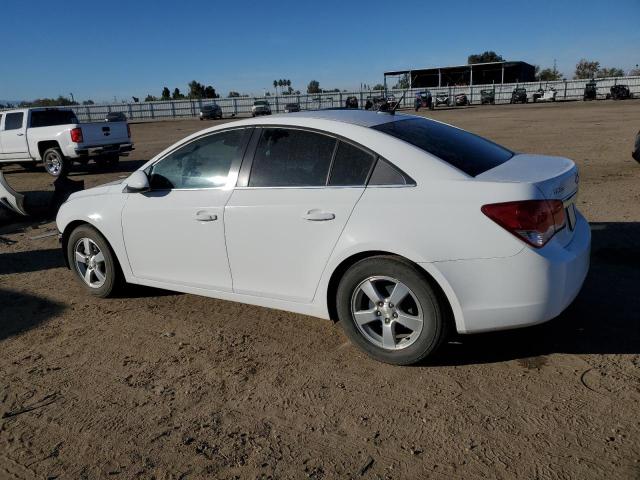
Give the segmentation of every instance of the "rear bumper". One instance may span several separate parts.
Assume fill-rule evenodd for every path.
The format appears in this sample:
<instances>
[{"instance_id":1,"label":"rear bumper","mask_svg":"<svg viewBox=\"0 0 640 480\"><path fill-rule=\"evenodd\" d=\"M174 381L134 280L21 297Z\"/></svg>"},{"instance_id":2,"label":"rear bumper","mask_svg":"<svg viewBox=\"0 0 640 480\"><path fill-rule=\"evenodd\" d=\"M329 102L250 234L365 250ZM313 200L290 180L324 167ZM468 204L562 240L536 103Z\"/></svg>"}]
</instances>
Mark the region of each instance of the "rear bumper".
<instances>
[{"instance_id":1,"label":"rear bumper","mask_svg":"<svg viewBox=\"0 0 640 480\"><path fill-rule=\"evenodd\" d=\"M76 156L81 157L87 157L103 155L116 153L120 154L124 154L135 149L132 143L127 143L125 144L117 144L94 146L88 146L80 148L75 148L75 152Z\"/></svg>"},{"instance_id":2,"label":"rear bumper","mask_svg":"<svg viewBox=\"0 0 640 480\"><path fill-rule=\"evenodd\" d=\"M580 291L589 270L591 234L588 222L578 213L576 230L570 243L563 247L552 242L540 250L526 248L512 257L441 262L432 264L442 275L448 283L458 305L454 305L454 314L457 310L456 326L459 333L473 333L522 327L543 323L557 316L570 305Z\"/></svg>"}]
</instances>

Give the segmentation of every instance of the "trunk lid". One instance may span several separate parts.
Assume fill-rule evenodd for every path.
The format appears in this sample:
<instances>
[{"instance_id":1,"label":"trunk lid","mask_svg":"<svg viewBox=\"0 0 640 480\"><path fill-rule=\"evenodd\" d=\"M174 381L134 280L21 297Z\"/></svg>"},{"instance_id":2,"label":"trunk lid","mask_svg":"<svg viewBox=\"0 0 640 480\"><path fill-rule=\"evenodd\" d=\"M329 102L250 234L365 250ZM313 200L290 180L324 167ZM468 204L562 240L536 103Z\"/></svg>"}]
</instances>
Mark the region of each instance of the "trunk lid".
<instances>
[{"instance_id":1,"label":"trunk lid","mask_svg":"<svg viewBox=\"0 0 640 480\"><path fill-rule=\"evenodd\" d=\"M127 122L103 122L83 123L79 125L82 130L83 136L83 141L82 145L87 147L126 143L130 142L127 129Z\"/></svg>"},{"instance_id":2,"label":"trunk lid","mask_svg":"<svg viewBox=\"0 0 640 480\"><path fill-rule=\"evenodd\" d=\"M566 227L556 234L556 238L565 246L571 240L575 226L577 213L575 207L579 183L579 175L576 165L572 160L560 157L526 154L516 154L511 159L504 163L475 177L479 181L526 183L535 185L545 198L551 200L562 200L565 208L565 215L567 220Z\"/></svg>"}]
</instances>

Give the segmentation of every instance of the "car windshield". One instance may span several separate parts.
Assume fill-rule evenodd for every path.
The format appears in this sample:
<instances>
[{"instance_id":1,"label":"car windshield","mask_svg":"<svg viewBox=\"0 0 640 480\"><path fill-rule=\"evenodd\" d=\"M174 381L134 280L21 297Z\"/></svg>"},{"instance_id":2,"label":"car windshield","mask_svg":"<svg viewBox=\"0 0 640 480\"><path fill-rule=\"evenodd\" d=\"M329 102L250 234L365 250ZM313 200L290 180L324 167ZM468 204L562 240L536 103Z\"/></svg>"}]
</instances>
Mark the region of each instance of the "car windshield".
<instances>
[{"instance_id":1,"label":"car windshield","mask_svg":"<svg viewBox=\"0 0 640 480\"><path fill-rule=\"evenodd\" d=\"M372 127L377 130L409 143L437 157L469 175L474 177L503 163L513 157L514 153L505 148L479 136L445 124L421 118L415 118L386 123Z\"/></svg>"},{"instance_id":2,"label":"car windshield","mask_svg":"<svg viewBox=\"0 0 640 480\"><path fill-rule=\"evenodd\" d=\"M262 106L267 105L267 102L265 101L255 101L254 104L256 106Z\"/></svg>"}]
</instances>

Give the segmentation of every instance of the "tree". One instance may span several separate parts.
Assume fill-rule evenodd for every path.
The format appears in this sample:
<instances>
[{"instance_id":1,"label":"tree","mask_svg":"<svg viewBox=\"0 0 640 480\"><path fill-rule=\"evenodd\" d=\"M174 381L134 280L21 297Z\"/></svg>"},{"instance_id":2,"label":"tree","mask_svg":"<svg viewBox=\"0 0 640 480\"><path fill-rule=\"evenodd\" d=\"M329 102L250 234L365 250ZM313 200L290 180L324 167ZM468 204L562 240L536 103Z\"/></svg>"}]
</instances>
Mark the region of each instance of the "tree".
<instances>
[{"instance_id":1,"label":"tree","mask_svg":"<svg viewBox=\"0 0 640 480\"><path fill-rule=\"evenodd\" d=\"M186 97L180 92L179 88L176 87L173 92L172 97L173 101L174 100L184 99Z\"/></svg>"},{"instance_id":2,"label":"tree","mask_svg":"<svg viewBox=\"0 0 640 480\"><path fill-rule=\"evenodd\" d=\"M188 97L193 99L194 98L199 98L197 99L203 98L204 94L204 89L205 89L204 85L201 84L195 80L193 80L188 84L189 90L189 92Z\"/></svg>"},{"instance_id":3,"label":"tree","mask_svg":"<svg viewBox=\"0 0 640 480\"><path fill-rule=\"evenodd\" d=\"M209 85L205 88L204 89L204 98L211 99L217 98L220 96L216 94L216 89Z\"/></svg>"},{"instance_id":4,"label":"tree","mask_svg":"<svg viewBox=\"0 0 640 480\"><path fill-rule=\"evenodd\" d=\"M398 80L397 84L392 88L396 89L408 89L410 84L409 79L409 75L410 74L406 73L405 74L401 76Z\"/></svg>"},{"instance_id":5,"label":"tree","mask_svg":"<svg viewBox=\"0 0 640 480\"><path fill-rule=\"evenodd\" d=\"M84 101L83 100L82 105L93 105L96 103L93 100L89 99Z\"/></svg>"},{"instance_id":6,"label":"tree","mask_svg":"<svg viewBox=\"0 0 640 480\"><path fill-rule=\"evenodd\" d=\"M614 67L608 68L604 67L600 69L599 69L596 75L598 78L613 77L620 77L624 76L624 72L622 69Z\"/></svg>"},{"instance_id":7,"label":"tree","mask_svg":"<svg viewBox=\"0 0 640 480\"><path fill-rule=\"evenodd\" d=\"M138 103L139 101L139 97L132 96L132 99L134 103Z\"/></svg>"},{"instance_id":8,"label":"tree","mask_svg":"<svg viewBox=\"0 0 640 480\"><path fill-rule=\"evenodd\" d=\"M170 100L171 98L171 94L169 89L165 86L162 91L161 98L163 100Z\"/></svg>"},{"instance_id":9,"label":"tree","mask_svg":"<svg viewBox=\"0 0 640 480\"><path fill-rule=\"evenodd\" d=\"M575 70L574 79L589 79L594 77L598 71L600 67L600 63L597 61L590 61L583 58L576 65Z\"/></svg>"},{"instance_id":10,"label":"tree","mask_svg":"<svg viewBox=\"0 0 640 480\"><path fill-rule=\"evenodd\" d=\"M277 92L278 82L279 81L275 80L273 82L274 89L276 90L276 94Z\"/></svg>"},{"instance_id":11,"label":"tree","mask_svg":"<svg viewBox=\"0 0 640 480\"><path fill-rule=\"evenodd\" d=\"M313 80L309 82L307 89L307 93L312 94L322 93L321 92L319 81Z\"/></svg>"},{"instance_id":12,"label":"tree","mask_svg":"<svg viewBox=\"0 0 640 480\"><path fill-rule=\"evenodd\" d=\"M467 60L468 64L472 64L494 62L500 62L504 61L504 58L493 51L486 51L480 54L473 54L469 55Z\"/></svg>"},{"instance_id":13,"label":"tree","mask_svg":"<svg viewBox=\"0 0 640 480\"><path fill-rule=\"evenodd\" d=\"M557 81L563 79L563 74L558 71L556 65L552 68L546 68L541 71L539 66L536 66L535 78L539 81Z\"/></svg>"},{"instance_id":14,"label":"tree","mask_svg":"<svg viewBox=\"0 0 640 480\"><path fill-rule=\"evenodd\" d=\"M377 83L379 84L374 85L371 90L384 90L385 88L383 84Z\"/></svg>"},{"instance_id":15,"label":"tree","mask_svg":"<svg viewBox=\"0 0 640 480\"><path fill-rule=\"evenodd\" d=\"M230 91L228 95L228 98L240 97L240 93L236 91Z\"/></svg>"},{"instance_id":16,"label":"tree","mask_svg":"<svg viewBox=\"0 0 640 480\"><path fill-rule=\"evenodd\" d=\"M145 97L144 101L147 102L151 102L159 100L156 98L158 97L153 96L149 94Z\"/></svg>"}]
</instances>

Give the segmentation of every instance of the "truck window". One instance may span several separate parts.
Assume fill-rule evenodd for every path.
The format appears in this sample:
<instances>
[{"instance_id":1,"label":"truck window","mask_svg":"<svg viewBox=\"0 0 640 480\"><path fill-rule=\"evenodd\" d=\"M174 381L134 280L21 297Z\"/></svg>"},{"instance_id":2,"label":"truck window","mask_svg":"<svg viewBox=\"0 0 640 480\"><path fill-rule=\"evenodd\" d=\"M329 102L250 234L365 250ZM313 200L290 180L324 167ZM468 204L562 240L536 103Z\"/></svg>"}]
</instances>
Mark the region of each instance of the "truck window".
<instances>
[{"instance_id":1,"label":"truck window","mask_svg":"<svg viewBox=\"0 0 640 480\"><path fill-rule=\"evenodd\" d=\"M50 126L63 125L79 123L77 118L74 112L70 110L37 110L31 112L31 120L30 124L31 128Z\"/></svg>"},{"instance_id":2,"label":"truck window","mask_svg":"<svg viewBox=\"0 0 640 480\"><path fill-rule=\"evenodd\" d=\"M18 129L22 128L23 119L24 113L22 112L15 113L10 113L6 114L4 131Z\"/></svg>"}]
</instances>

